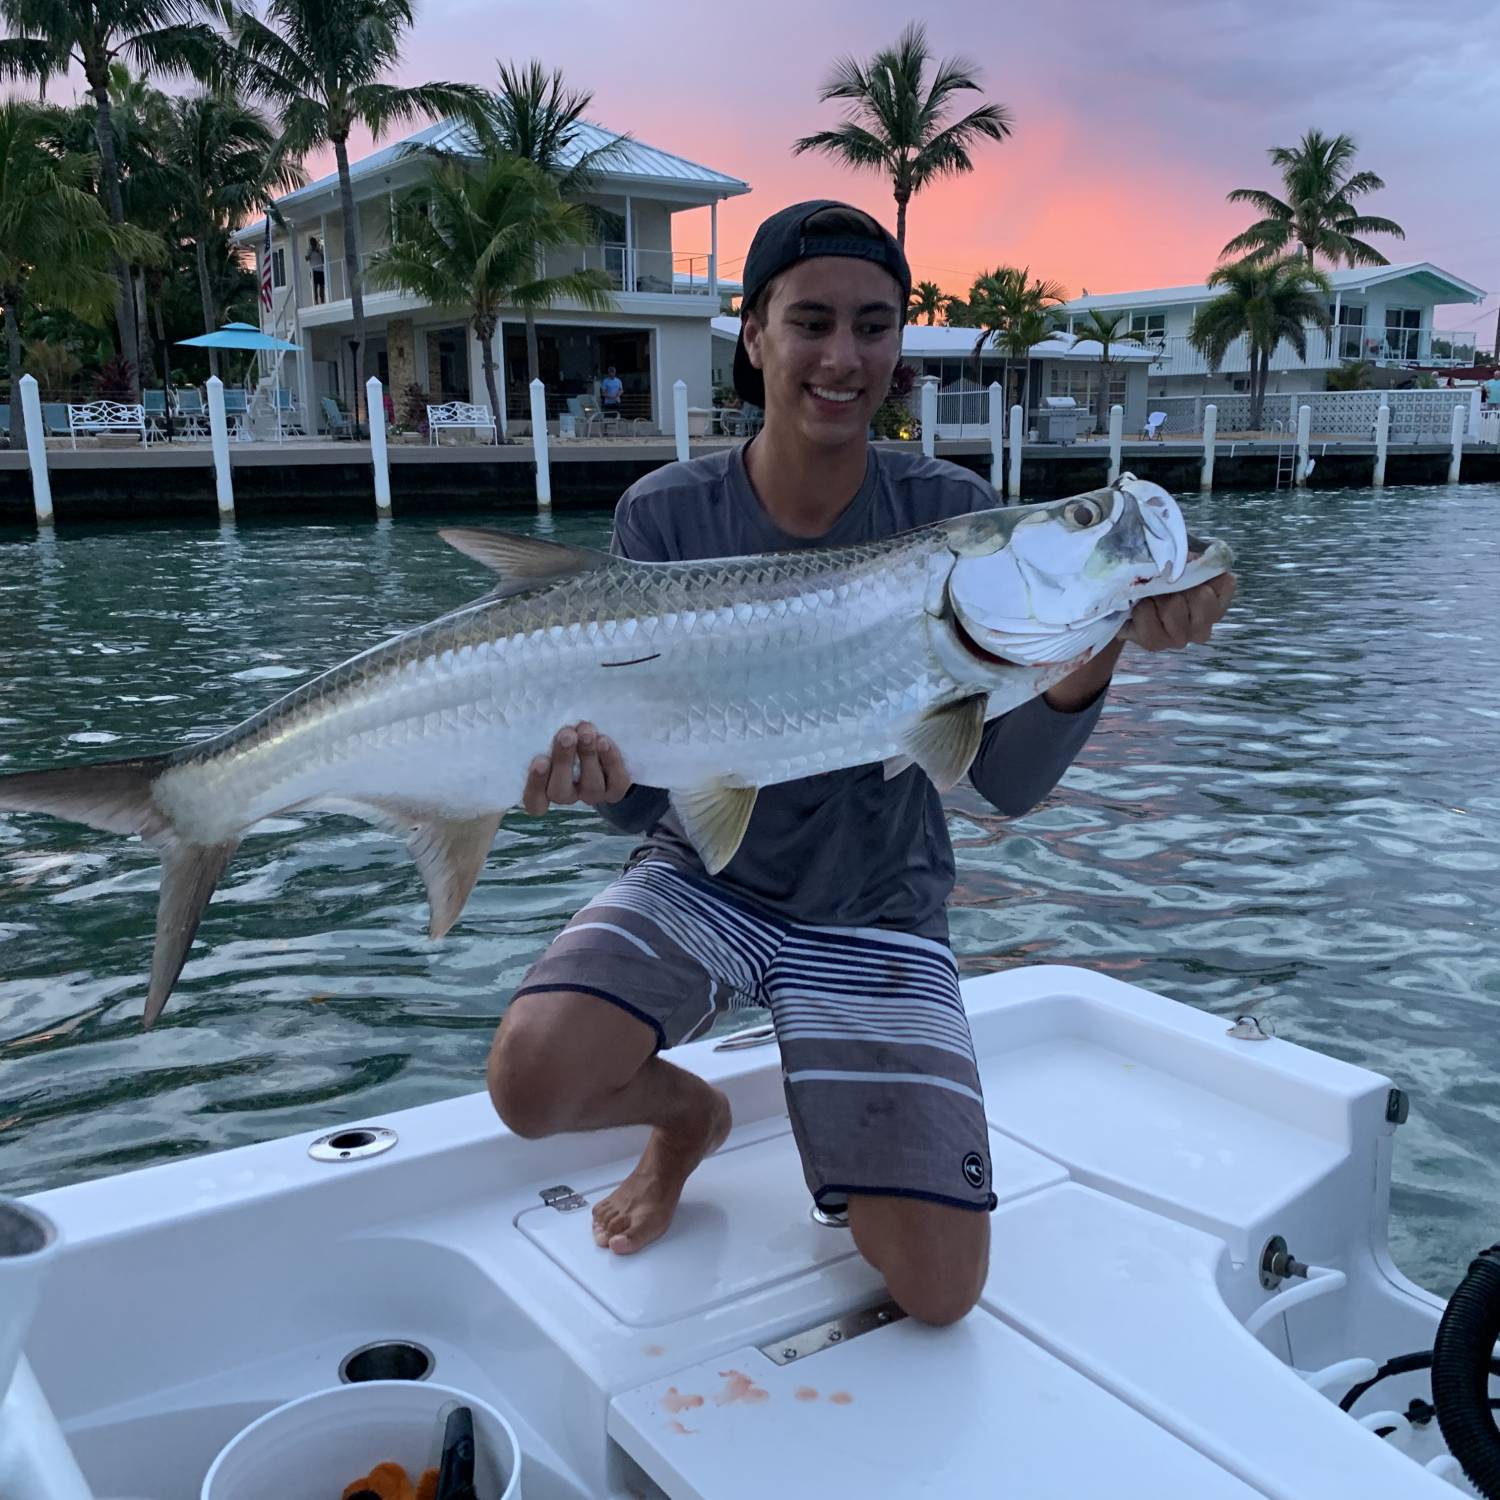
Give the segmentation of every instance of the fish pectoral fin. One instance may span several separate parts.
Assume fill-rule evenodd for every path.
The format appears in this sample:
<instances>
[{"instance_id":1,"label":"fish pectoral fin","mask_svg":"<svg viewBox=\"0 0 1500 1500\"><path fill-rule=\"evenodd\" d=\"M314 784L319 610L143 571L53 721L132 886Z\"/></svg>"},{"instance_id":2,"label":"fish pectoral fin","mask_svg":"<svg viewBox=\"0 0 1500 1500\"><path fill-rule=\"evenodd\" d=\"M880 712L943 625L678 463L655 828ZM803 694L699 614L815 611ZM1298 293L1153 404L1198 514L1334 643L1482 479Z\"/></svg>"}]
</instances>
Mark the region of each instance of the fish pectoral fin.
<instances>
[{"instance_id":1,"label":"fish pectoral fin","mask_svg":"<svg viewBox=\"0 0 1500 1500\"><path fill-rule=\"evenodd\" d=\"M501 582L495 593L502 596L541 587L560 580L614 564L616 560L605 552L503 532L472 528L443 528L438 533L442 540L499 575Z\"/></svg>"},{"instance_id":2,"label":"fish pectoral fin","mask_svg":"<svg viewBox=\"0 0 1500 1500\"><path fill-rule=\"evenodd\" d=\"M701 857L708 872L716 875L730 862L740 845L755 805L759 788L727 785L721 782L715 782L701 787L670 792L670 801L688 837Z\"/></svg>"},{"instance_id":3,"label":"fish pectoral fin","mask_svg":"<svg viewBox=\"0 0 1500 1500\"><path fill-rule=\"evenodd\" d=\"M919 765L940 791L946 791L964 776L978 751L983 733L988 695L980 694L932 711L925 716L907 738L905 750L911 761Z\"/></svg>"},{"instance_id":4,"label":"fish pectoral fin","mask_svg":"<svg viewBox=\"0 0 1500 1500\"><path fill-rule=\"evenodd\" d=\"M238 845L238 838L212 845L192 845L173 838L161 844L162 867L151 975L143 1022L148 1029L159 1016L181 972L204 911L223 872Z\"/></svg>"},{"instance_id":5,"label":"fish pectoral fin","mask_svg":"<svg viewBox=\"0 0 1500 1500\"><path fill-rule=\"evenodd\" d=\"M903 774L916 763L911 756L902 754L889 757L883 763L883 779L889 781Z\"/></svg>"},{"instance_id":6,"label":"fish pectoral fin","mask_svg":"<svg viewBox=\"0 0 1500 1500\"><path fill-rule=\"evenodd\" d=\"M504 811L453 819L430 807L406 804L390 799L369 799L358 808L359 813L404 839L425 883L429 899L430 915L429 934L434 939L444 936L461 914L493 844Z\"/></svg>"}]
</instances>

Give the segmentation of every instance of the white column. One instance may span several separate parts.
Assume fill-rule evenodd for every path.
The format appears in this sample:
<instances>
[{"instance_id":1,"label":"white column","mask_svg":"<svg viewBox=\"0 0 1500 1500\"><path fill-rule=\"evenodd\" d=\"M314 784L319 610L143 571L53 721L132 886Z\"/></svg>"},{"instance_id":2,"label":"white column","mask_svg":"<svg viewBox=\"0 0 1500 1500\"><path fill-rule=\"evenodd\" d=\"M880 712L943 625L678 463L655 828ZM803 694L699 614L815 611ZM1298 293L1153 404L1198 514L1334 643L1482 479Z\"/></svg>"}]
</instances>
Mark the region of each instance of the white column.
<instances>
[{"instance_id":1,"label":"white column","mask_svg":"<svg viewBox=\"0 0 1500 1500\"><path fill-rule=\"evenodd\" d=\"M35 514L38 524L50 524L53 519L53 507L47 466L45 431L37 381L34 376L25 373L20 380L21 403L25 421L28 458L32 481Z\"/></svg>"},{"instance_id":2,"label":"white column","mask_svg":"<svg viewBox=\"0 0 1500 1500\"><path fill-rule=\"evenodd\" d=\"M1467 418L1466 407L1456 404L1453 409L1450 431L1450 458L1447 477L1448 484L1456 484L1459 480L1462 457L1464 434Z\"/></svg>"},{"instance_id":3,"label":"white column","mask_svg":"<svg viewBox=\"0 0 1500 1500\"><path fill-rule=\"evenodd\" d=\"M1211 491L1213 487L1213 475L1215 452L1217 421L1217 406L1212 402L1203 407L1203 457L1200 472L1200 491Z\"/></svg>"},{"instance_id":4,"label":"white column","mask_svg":"<svg viewBox=\"0 0 1500 1500\"><path fill-rule=\"evenodd\" d=\"M1003 487L1003 391L999 382L991 382L988 393L988 419L991 453L990 480L992 486L998 493Z\"/></svg>"},{"instance_id":5,"label":"white column","mask_svg":"<svg viewBox=\"0 0 1500 1500\"><path fill-rule=\"evenodd\" d=\"M1311 407L1306 404L1302 404L1297 408L1295 485L1306 486L1309 470Z\"/></svg>"},{"instance_id":6,"label":"white column","mask_svg":"<svg viewBox=\"0 0 1500 1500\"><path fill-rule=\"evenodd\" d=\"M1383 396L1378 410L1376 428L1376 454L1372 479L1372 485L1378 488L1384 486L1385 480L1391 413L1390 405Z\"/></svg>"},{"instance_id":7,"label":"white column","mask_svg":"<svg viewBox=\"0 0 1500 1500\"><path fill-rule=\"evenodd\" d=\"M366 383L367 405L377 513L388 516L391 511L391 497L386 425L382 385L378 377L370 376Z\"/></svg>"},{"instance_id":8,"label":"white column","mask_svg":"<svg viewBox=\"0 0 1500 1500\"><path fill-rule=\"evenodd\" d=\"M1341 308L1341 289L1335 292L1335 299L1333 313L1333 328L1330 338L1330 349L1335 356L1341 358L1341 336L1339 320Z\"/></svg>"},{"instance_id":9,"label":"white column","mask_svg":"<svg viewBox=\"0 0 1500 1500\"><path fill-rule=\"evenodd\" d=\"M332 282L334 259L330 249L328 237L328 217L326 213L320 215L320 244L324 258L324 270L325 274L324 291L325 303L333 301L333 289ZM339 263L342 268L342 256L339 256ZM340 281L342 285L342 270L340 270Z\"/></svg>"},{"instance_id":10,"label":"white column","mask_svg":"<svg viewBox=\"0 0 1500 1500\"><path fill-rule=\"evenodd\" d=\"M1119 477L1122 465L1123 407L1115 403L1110 409L1109 432L1109 463L1107 482L1112 485Z\"/></svg>"},{"instance_id":11,"label":"white column","mask_svg":"<svg viewBox=\"0 0 1500 1500\"><path fill-rule=\"evenodd\" d=\"M497 319L494 340L494 352L497 380L497 397L500 409L495 415L498 426L498 435L501 440L508 438L507 413L507 378L505 356L504 317Z\"/></svg>"},{"instance_id":12,"label":"white column","mask_svg":"<svg viewBox=\"0 0 1500 1500\"><path fill-rule=\"evenodd\" d=\"M709 294L717 300L718 294L717 254L718 250L717 198L710 204L711 218L711 244L708 274L709 278Z\"/></svg>"},{"instance_id":13,"label":"white column","mask_svg":"<svg viewBox=\"0 0 1500 1500\"><path fill-rule=\"evenodd\" d=\"M1469 393L1468 437L1477 440L1481 437L1480 429L1482 410L1481 391L1477 384Z\"/></svg>"},{"instance_id":14,"label":"white column","mask_svg":"<svg viewBox=\"0 0 1500 1500\"><path fill-rule=\"evenodd\" d=\"M219 377L210 376L206 385L208 400L212 455L215 472L217 505L221 516L233 516L234 506L223 383Z\"/></svg>"},{"instance_id":15,"label":"white column","mask_svg":"<svg viewBox=\"0 0 1500 1500\"><path fill-rule=\"evenodd\" d=\"M937 379L931 376L923 376L921 383L920 399L921 445L923 454L929 458L935 457L935 448L938 402Z\"/></svg>"},{"instance_id":16,"label":"white column","mask_svg":"<svg viewBox=\"0 0 1500 1500\"><path fill-rule=\"evenodd\" d=\"M625 231L626 241L624 259L624 291L631 292L636 291L635 247L633 228L632 199L628 192L625 196Z\"/></svg>"},{"instance_id":17,"label":"white column","mask_svg":"<svg viewBox=\"0 0 1500 1500\"><path fill-rule=\"evenodd\" d=\"M546 415L545 386L540 377L531 381L529 387L532 433L537 473L536 479L538 508L549 509L552 503Z\"/></svg>"},{"instance_id":18,"label":"white column","mask_svg":"<svg viewBox=\"0 0 1500 1500\"><path fill-rule=\"evenodd\" d=\"M1008 499L1020 497L1021 472L1025 414L1022 405L1013 405L1010 410L1009 431L1009 464L1006 493Z\"/></svg>"},{"instance_id":19,"label":"white column","mask_svg":"<svg viewBox=\"0 0 1500 1500\"><path fill-rule=\"evenodd\" d=\"M689 448L687 401L687 390L685 381L679 378L673 384L673 418L677 460L683 462L688 461L690 455Z\"/></svg>"}]
</instances>

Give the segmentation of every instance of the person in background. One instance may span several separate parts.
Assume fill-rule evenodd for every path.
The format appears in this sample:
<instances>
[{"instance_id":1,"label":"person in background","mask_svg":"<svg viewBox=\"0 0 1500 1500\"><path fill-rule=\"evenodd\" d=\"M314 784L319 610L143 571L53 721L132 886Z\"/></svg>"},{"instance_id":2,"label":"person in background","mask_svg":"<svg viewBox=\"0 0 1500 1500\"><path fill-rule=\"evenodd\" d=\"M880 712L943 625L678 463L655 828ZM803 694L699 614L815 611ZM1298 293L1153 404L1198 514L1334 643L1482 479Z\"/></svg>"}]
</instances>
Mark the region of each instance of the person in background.
<instances>
[{"instance_id":1,"label":"person in background","mask_svg":"<svg viewBox=\"0 0 1500 1500\"><path fill-rule=\"evenodd\" d=\"M616 367L610 366L600 385L600 397L601 409L606 415L612 413L617 416L620 414L623 395L623 383L617 374Z\"/></svg>"},{"instance_id":2,"label":"person in background","mask_svg":"<svg viewBox=\"0 0 1500 1500\"><path fill-rule=\"evenodd\" d=\"M324 304L326 295L325 282L325 257L321 243L315 235L309 238L309 247L305 257L311 271L313 299L316 304Z\"/></svg>"}]
</instances>

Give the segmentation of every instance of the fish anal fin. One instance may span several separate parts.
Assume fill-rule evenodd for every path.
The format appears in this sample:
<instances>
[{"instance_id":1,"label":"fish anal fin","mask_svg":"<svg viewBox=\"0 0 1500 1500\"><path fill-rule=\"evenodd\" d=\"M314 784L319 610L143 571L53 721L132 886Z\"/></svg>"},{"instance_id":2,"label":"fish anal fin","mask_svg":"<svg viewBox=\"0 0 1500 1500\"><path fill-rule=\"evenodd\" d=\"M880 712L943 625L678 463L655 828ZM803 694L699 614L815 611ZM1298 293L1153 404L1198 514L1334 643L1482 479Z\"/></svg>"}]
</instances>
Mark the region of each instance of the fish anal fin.
<instances>
[{"instance_id":1,"label":"fish anal fin","mask_svg":"<svg viewBox=\"0 0 1500 1500\"><path fill-rule=\"evenodd\" d=\"M739 848L755 805L758 789L753 786L735 786L715 782L696 788L672 790L670 801L688 837L703 860L708 873L717 874L728 864Z\"/></svg>"},{"instance_id":2,"label":"fish anal fin","mask_svg":"<svg viewBox=\"0 0 1500 1500\"><path fill-rule=\"evenodd\" d=\"M161 1012L181 972L204 911L223 872L239 843L238 838L211 845L196 845L169 839L161 846L162 870L151 975L143 1021L149 1029Z\"/></svg>"},{"instance_id":3,"label":"fish anal fin","mask_svg":"<svg viewBox=\"0 0 1500 1500\"><path fill-rule=\"evenodd\" d=\"M947 791L964 776L978 751L983 733L988 695L980 694L932 711L924 717L906 739L905 752L928 776L940 791Z\"/></svg>"},{"instance_id":4,"label":"fish anal fin","mask_svg":"<svg viewBox=\"0 0 1500 1500\"><path fill-rule=\"evenodd\" d=\"M497 574L500 580L496 593L502 596L540 587L610 565L616 561L608 553L505 532L473 528L442 528L438 534L448 544Z\"/></svg>"},{"instance_id":5,"label":"fish anal fin","mask_svg":"<svg viewBox=\"0 0 1500 1500\"><path fill-rule=\"evenodd\" d=\"M456 818L430 807L403 803L392 799L369 799L358 810L360 814L403 838L421 874L428 893L430 912L429 933L434 939L444 936L461 914L487 858L505 811Z\"/></svg>"}]
</instances>

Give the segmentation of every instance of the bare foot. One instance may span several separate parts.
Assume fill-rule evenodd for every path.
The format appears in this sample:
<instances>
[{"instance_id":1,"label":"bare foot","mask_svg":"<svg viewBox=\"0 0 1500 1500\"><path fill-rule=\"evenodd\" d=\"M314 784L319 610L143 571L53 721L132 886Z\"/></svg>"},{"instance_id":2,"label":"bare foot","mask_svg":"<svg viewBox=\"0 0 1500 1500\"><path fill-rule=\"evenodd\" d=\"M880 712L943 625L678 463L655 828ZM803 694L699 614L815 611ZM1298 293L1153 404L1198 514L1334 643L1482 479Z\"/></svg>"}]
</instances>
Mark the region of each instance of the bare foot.
<instances>
[{"instance_id":1,"label":"bare foot","mask_svg":"<svg viewBox=\"0 0 1500 1500\"><path fill-rule=\"evenodd\" d=\"M662 1236L670 1225L687 1178L703 1159L722 1145L732 1125L730 1103L720 1090L710 1089L711 1103L700 1116L672 1133L656 1126L635 1171L610 1195L593 1208L593 1233L597 1244L618 1254L632 1254Z\"/></svg>"}]
</instances>

